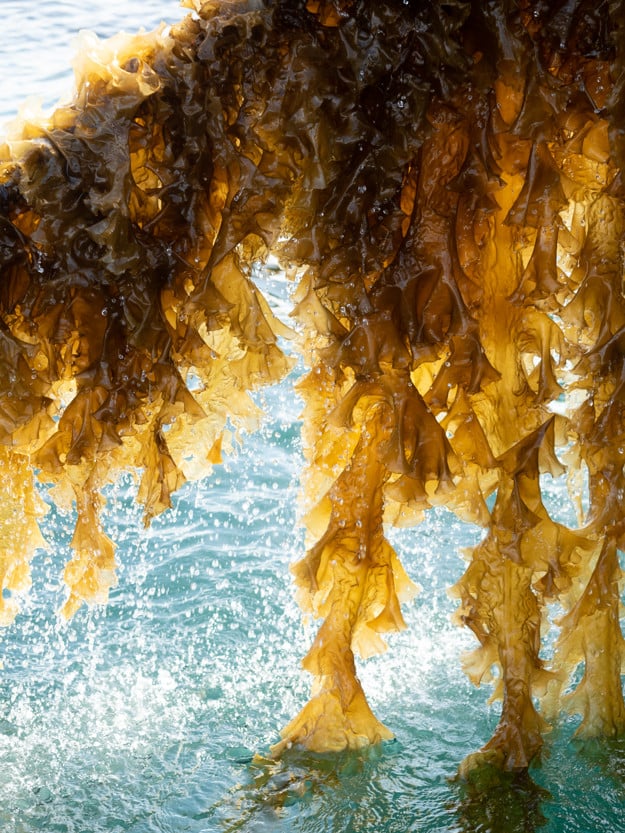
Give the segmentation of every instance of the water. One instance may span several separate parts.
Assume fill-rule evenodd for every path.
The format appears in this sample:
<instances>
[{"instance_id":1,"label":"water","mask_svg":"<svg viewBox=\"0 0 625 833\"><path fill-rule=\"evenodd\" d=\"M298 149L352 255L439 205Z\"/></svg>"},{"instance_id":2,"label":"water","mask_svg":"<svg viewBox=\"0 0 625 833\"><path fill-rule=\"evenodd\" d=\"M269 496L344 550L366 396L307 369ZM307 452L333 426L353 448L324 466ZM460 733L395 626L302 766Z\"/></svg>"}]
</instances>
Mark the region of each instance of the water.
<instances>
[{"instance_id":1,"label":"water","mask_svg":"<svg viewBox=\"0 0 625 833\"><path fill-rule=\"evenodd\" d=\"M51 549L36 556L33 565L34 587L15 626L1 633L4 668L0 677L0 829L16 833L101 833L211 833L219 831L329 833L455 833L543 831L547 833L594 833L625 830L622 815L624 805L625 743L579 747L569 740L575 721L563 719L546 741L546 757L530 778L484 776L484 782L462 788L451 780L458 762L488 739L497 721L497 707L487 706L488 690L472 689L460 670L459 655L473 646L472 637L448 623L453 606L445 591L463 572L457 548L475 543L478 534L443 512L433 513L419 530L392 535L407 569L425 590L405 611L409 630L390 639L390 651L362 665L360 674L375 712L395 731L397 740L364 752L321 757L293 752L274 765L253 762L254 752L265 753L280 729L305 701L310 679L298 668L315 628L302 620L293 598L288 566L303 550L302 534L296 524L296 499L301 459L297 402L289 381L259 397L268 415L263 429L207 481L183 488L173 509L144 532L129 478L110 490L106 526L119 545L119 582L106 609L81 610L69 625L59 624L55 612L64 600L59 574L68 557L72 520L50 509L43 527ZM182 13L168 0L125 0L17 2L2 0L0 120L10 119L25 96L38 93L46 107L71 86L71 42L78 29L87 27L102 36L176 20ZM282 318L289 310L281 280L268 275L263 286ZM561 487L551 491L555 510L567 514Z\"/></svg>"}]
</instances>

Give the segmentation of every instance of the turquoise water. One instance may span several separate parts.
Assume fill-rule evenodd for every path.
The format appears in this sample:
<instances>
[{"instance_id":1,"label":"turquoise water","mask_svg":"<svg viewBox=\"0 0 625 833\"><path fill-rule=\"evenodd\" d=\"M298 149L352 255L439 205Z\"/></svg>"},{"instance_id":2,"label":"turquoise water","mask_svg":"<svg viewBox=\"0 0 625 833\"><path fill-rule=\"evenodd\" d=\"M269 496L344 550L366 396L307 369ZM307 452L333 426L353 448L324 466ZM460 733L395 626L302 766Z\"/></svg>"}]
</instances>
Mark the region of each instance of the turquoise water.
<instances>
[{"instance_id":1,"label":"turquoise water","mask_svg":"<svg viewBox=\"0 0 625 833\"><path fill-rule=\"evenodd\" d=\"M474 646L471 636L449 624L453 604L445 592L464 570L457 547L472 545L480 535L443 512L434 512L418 530L392 534L409 574L425 589L405 611L409 630L390 639L390 651L362 665L359 672L375 712L395 731L396 740L364 752L321 757L292 751L276 764L255 763L254 752L265 753L280 729L306 700L310 679L298 667L314 633L314 623L303 623L293 597L288 565L304 551L296 504L301 457L297 401L290 380L257 397L268 415L263 429L207 481L182 488L174 510L157 519L146 533L133 498L135 486L129 478L109 491L106 526L119 545L119 583L107 607L80 611L70 624L60 624L55 613L64 597L60 579L73 521L50 508L43 527L51 549L33 560L33 589L15 626L0 633L4 670L0 672L0 830L12 833L52 832L215 833L219 831L329 833L455 833L500 832L594 833L625 830L625 743L580 747L570 740L576 721L564 718L548 738L543 763L524 778L483 774L480 782L462 787L452 780L458 762L488 739L497 721L498 707L487 706L488 689L473 689L460 671L459 655ZM40 89L47 105L69 84L69 44L77 28L90 27L102 36L179 17L175 2L108 0L85 7L78 1L32 3L1 1L5 39L0 43L1 119L10 117L23 97ZM283 319L289 310L283 282L269 274L262 284ZM550 490L553 512L565 516L569 511L560 484Z\"/></svg>"}]
</instances>

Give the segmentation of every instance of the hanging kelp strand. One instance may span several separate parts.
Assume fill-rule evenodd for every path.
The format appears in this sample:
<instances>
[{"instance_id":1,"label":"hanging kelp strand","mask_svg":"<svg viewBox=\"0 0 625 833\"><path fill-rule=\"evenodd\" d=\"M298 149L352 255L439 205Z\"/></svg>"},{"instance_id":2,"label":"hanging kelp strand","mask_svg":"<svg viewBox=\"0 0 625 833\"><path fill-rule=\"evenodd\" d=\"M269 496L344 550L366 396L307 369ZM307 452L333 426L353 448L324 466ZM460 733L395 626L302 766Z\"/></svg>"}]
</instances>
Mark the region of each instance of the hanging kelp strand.
<instances>
[{"instance_id":1,"label":"hanging kelp strand","mask_svg":"<svg viewBox=\"0 0 625 833\"><path fill-rule=\"evenodd\" d=\"M0 572L6 595L26 589L31 555L41 545L35 475L59 506L76 508L73 557L65 569L67 617L84 603L104 603L115 580L115 550L100 521L103 487L127 470L137 471L146 522L171 505L171 495L188 479L205 476L231 446L231 433L254 430L262 415L248 394L283 377L293 365L278 345L295 334L275 317L253 280L253 267L273 253L298 282L293 294L299 345L309 369L298 385L304 404L305 472L301 481L308 552L293 553L296 588L302 608L322 622L303 666L314 676L312 698L286 728L274 754L295 743L318 752L357 748L392 736L372 713L356 673L356 659L385 650L382 635L405 627L400 605L417 592L385 535L384 524L413 525L433 506L445 506L485 530L452 594L459 600L455 619L472 630L480 644L464 661L474 683L496 679L493 696L504 704L493 738L463 764L466 770L487 761L510 770L525 769L541 749L543 734L563 707L581 713L580 736L619 735L625 730L621 601L625 443L624 147L625 3L602 2L327 0L186 0L193 13L172 28L100 42L87 38L77 62L75 98L45 119L20 122L0 150L0 438L3 541ZM576 494L580 525L571 529L551 518L541 492L541 476L562 477L567 470L571 484L588 472L588 509ZM553 659L540 652L555 604L561 609ZM14 598L2 598L1 622L8 624L18 610Z\"/></svg>"}]
</instances>

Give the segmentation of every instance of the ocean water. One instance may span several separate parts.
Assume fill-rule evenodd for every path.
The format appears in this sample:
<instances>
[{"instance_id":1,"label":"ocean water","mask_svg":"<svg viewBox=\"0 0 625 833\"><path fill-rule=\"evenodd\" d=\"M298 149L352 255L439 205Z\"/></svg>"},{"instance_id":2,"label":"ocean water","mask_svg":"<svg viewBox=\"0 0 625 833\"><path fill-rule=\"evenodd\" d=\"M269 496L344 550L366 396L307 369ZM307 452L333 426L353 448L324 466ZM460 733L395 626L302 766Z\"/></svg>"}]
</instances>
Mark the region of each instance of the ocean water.
<instances>
[{"instance_id":1,"label":"ocean water","mask_svg":"<svg viewBox=\"0 0 625 833\"><path fill-rule=\"evenodd\" d=\"M395 732L396 740L363 752L321 756L292 751L274 764L256 762L307 698L310 678L298 666L314 635L315 623L303 622L293 597L288 565L303 554L303 534L297 523L298 478L302 463L299 410L292 379L257 396L267 415L264 427L207 480L182 488L173 509L144 530L130 477L109 490L105 526L118 544L119 582L107 607L81 610L69 624L59 622L56 612L65 597L60 577L69 552L72 519L50 508L42 526L50 548L33 559L33 587L14 626L0 633L0 830L12 833L101 833L216 833L224 830L251 833L479 833L595 833L625 830L625 743L579 745L570 739L577 721L563 717L548 737L542 762L528 777L484 775L476 784L462 785L453 779L458 762L489 739L498 718L498 706L488 706L489 689L473 689L460 670L460 654L474 646L471 635L450 625L454 605L445 591L464 571L458 548L474 544L481 534L444 512L433 512L419 529L390 533L407 569L424 590L405 610L409 630L390 638L390 651L361 665L359 672L374 711ZM0 0L4 36L0 44L0 122L10 120L26 97L36 95L48 106L71 87L72 43L78 30L88 28L102 37L180 18L175 0L40 0ZM259 279L278 314L285 320L289 310L288 292L279 274L269 273ZM553 511L563 518L572 516L561 484L547 485Z\"/></svg>"}]
</instances>

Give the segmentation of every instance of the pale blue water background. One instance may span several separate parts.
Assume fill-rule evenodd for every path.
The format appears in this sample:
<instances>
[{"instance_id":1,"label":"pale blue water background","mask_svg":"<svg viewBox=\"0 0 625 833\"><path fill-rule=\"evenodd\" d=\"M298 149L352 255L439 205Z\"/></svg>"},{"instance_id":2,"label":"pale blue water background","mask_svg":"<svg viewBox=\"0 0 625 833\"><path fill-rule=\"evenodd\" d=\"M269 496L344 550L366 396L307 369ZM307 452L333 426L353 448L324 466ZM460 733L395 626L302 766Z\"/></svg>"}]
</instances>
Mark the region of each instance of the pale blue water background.
<instances>
[{"instance_id":1,"label":"pale blue water background","mask_svg":"<svg viewBox=\"0 0 625 833\"><path fill-rule=\"evenodd\" d=\"M396 741L366 752L326 757L292 753L273 768L252 765L252 753L265 750L306 699L310 679L298 667L314 633L314 624L304 627L293 599L288 564L302 554L303 540L296 523L296 500L301 459L297 402L290 381L258 397L268 414L263 430L209 480L183 488L174 508L144 532L129 479L110 492L106 526L119 545L119 583L107 608L81 611L68 626L58 623L55 613L64 598L60 579L73 521L50 510L43 527L51 549L33 559L34 587L15 626L0 633L4 670L0 671L0 832L97 833L215 833L219 831L329 833L488 833L625 831L625 743L580 749L569 740L576 720L565 719L547 739L544 763L532 771L534 783L516 777L483 784L481 793L460 790L451 780L458 762L488 739L497 721L498 708L485 705L490 691L472 689L460 670L459 654L473 646L472 636L449 625L453 605L444 591L464 570L456 548L473 544L480 535L443 512L433 513L420 529L392 535L410 574L425 590L406 610L409 631L391 638L390 652L363 665L360 672L374 711L396 732ZM0 0L3 37L0 41L0 121L11 117L25 96L38 93L50 105L70 84L71 41L78 29L89 28L104 36L180 17L175 0L23 2ZM279 276L268 275L262 285L284 319L288 312L288 297ZM554 513L571 517L560 485L551 491Z\"/></svg>"}]
</instances>

